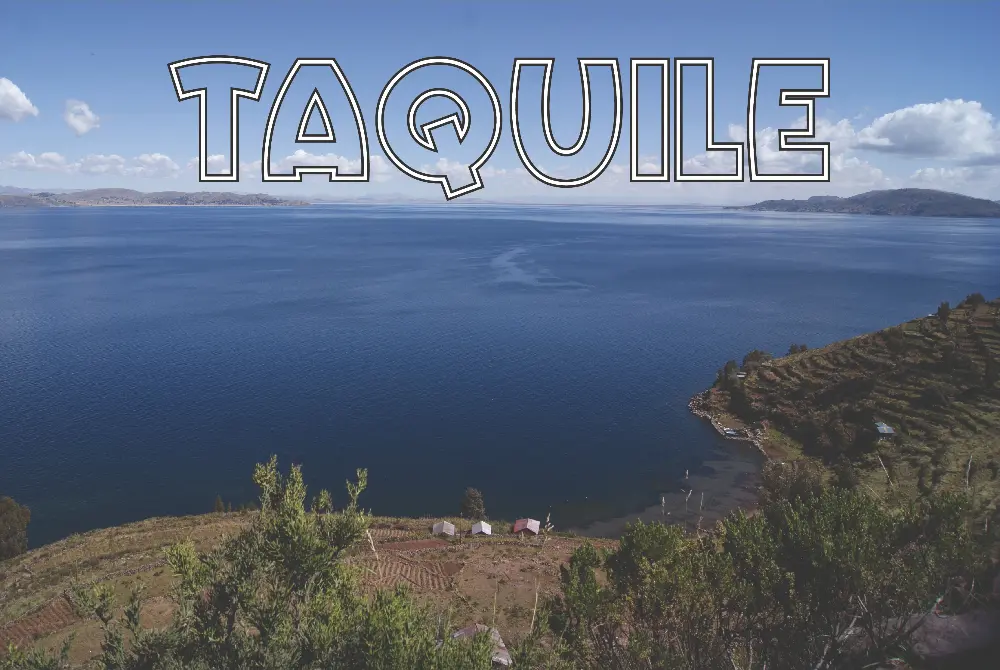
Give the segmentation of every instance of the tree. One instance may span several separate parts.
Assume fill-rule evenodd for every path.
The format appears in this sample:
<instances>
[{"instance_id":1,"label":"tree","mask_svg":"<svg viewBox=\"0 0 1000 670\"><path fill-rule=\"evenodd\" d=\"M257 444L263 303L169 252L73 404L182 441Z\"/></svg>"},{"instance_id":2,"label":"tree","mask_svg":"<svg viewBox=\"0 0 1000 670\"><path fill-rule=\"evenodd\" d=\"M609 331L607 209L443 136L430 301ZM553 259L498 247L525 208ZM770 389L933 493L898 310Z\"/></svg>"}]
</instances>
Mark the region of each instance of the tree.
<instances>
[{"instance_id":1,"label":"tree","mask_svg":"<svg viewBox=\"0 0 1000 670\"><path fill-rule=\"evenodd\" d=\"M742 369L750 369L773 359L773 355L763 350L754 349L743 358Z\"/></svg>"},{"instance_id":2,"label":"tree","mask_svg":"<svg viewBox=\"0 0 1000 670\"><path fill-rule=\"evenodd\" d=\"M30 511L28 507L19 504L12 498L4 496L0 499L0 562L12 558L27 550L27 527L30 521Z\"/></svg>"},{"instance_id":3,"label":"tree","mask_svg":"<svg viewBox=\"0 0 1000 670\"><path fill-rule=\"evenodd\" d=\"M980 292L975 292L967 296L963 302L963 304L967 305L973 308L986 303L986 299Z\"/></svg>"},{"instance_id":4,"label":"tree","mask_svg":"<svg viewBox=\"0 0 1000 670\"><path fill-rule=\"evenodd\" d=\"M987 388L991 388L996 385L998 380L1000 380L1000 365L989 355L987 355L985 361L984 378L984 382Z\"/></svg>"},{"instance_id":5,"label":"tree","mask_svg":"<svg viewBox=\"0 0 1000 670\"><path fill-rule=\"evenodd\" d=\"M486 513L483 496L479 490L470 487L466 489L462 502L461 509L461 517L468 519L486 519Z\"/></svg>"},{"instance_id":6,"label":"tree","mask_svg":"<svg viewBox=\"0 0 1000 670\"><path fill-rule=\"evenodd\" d=\"M761 476L760 499L764 505L781 501L791 501L796 502L819 496L824 490L822 473L817 464L807 459L799 459L788 462L768 461L763 467Z\"/></svg>"},{"instance_id":7,"label":"tree","mask_svg":"<svg viewBox=\"0 0 1000 670\"><path fill-rule=\"evenodd\" d=\"M561 595L547 604L557 660L576 668L664 668L703 669L823 668L827 670L877 666L906 647L917 624L909 615L922 612L943 593L949 593L956 577L967 579L986 564L984 548L971 536L968 499L961 495L933 497L902 509L887 509L877 500L855 491L830 491L767 503L758 515L735 514L722 521L715 534L693 539L675 526L635 523L628 526L617 548L602 555L589 545L578 548L561 571ZM555 667L541 662L532 667ZM602 567L607 579L597 576Z\"/></svg>"},{"instance_id":8,"label":"tree","mask_svg":"<svg viewBox=\"0 0 1000 670\"><path fill-rule=\"evenodd\" d=\"M326 668L458 670L462 668L490 669L493 648L488 636L477 636L469 643L445 637L439 644L438 622L402 588L367 596L359 589L354 572L341 559L365 534L371 517L358 506L358 498L367 486L367 471L358 469L356 481L347 483L348 503L336 513L324 514L305 508L306 490L298 465L282 476L275 458L256 467L254 480L260 490L260 511L245 529L213 551L200 554L190 542L170 547L165 556L175 579L177 613L170 628L146 631L140 624L142 593L136 590L120 615L111 586L104 584L74 589L74 600L81 611L99 619L104 635L98 666L106 670L310 670Z\"/></svg>"},{"instance_id":9,"label":"tree","mask_svg":"<svg viewBox=\"0 0 1000 670\"><path fill-rule=\"evenodd\" d=\"M312 510L319 513L329 513L333 511L332 498L328 490L322 489L317 497L313 501L312 506Z\"/></svg>"},{"instance_id":10,"label":"tree","mask_svg":"<svg viewBox=\"0 0 1000 670\"><path fill-rule=\"evenodd\" d=\"M225 506L221 498L221 495L217 495L214 506L214 513L225 513Z\"/></svg>"},{"instance_id":11,"label":"tree","mask_svg":"<svg viewBox=\"0 0 1000 670\"><path fill-rule=\"evenodd\" d=\"M936 314L939 320L943 326L947 326L947 323L951 313L949 302L945 301L940 304Z\"/></svg>"}]
</instances>

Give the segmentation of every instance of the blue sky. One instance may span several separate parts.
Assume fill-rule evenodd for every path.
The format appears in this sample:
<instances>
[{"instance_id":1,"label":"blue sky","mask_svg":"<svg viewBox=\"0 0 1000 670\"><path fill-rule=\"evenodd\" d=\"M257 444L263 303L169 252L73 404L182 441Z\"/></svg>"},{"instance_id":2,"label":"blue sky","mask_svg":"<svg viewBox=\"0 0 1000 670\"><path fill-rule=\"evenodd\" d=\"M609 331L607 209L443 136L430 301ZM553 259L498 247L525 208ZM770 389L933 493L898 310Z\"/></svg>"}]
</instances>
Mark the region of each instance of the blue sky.
<instances>
[{"instance_id":1,"label":"blue sky","mask_svg":"<svg viewBox=\"0 0 1000 670\"><path fill-rule=\"evenodd\" d=\"M77 2L71 3L2 3L0 9L0 184L31 189L125 187L143 190L236 190L334 198L395 195L443 200L442 187L413 180L389 164L375 134L375 109L383 86L401 67L422 57L449 56L476 66L493 84L503 107L500 143L481 174L485 188L469 196L494 200L589 200L712 204L828 193L845 195L876 188L923 186L1000 199L1000 91L995 74L1000 55L995 33L1000 21L1000 4L963 2L691 2L401 3L389 5L305 2L278 10L276 3L176 2L172 3ZM833 169L829 184L723 183L629 183L629 58L713 57L715 61L715 136L720 141L744 138L751 58L831 58L831 96L816 103L820 138L832 141ZM328 183L323 176L307 177L304 184L260 183L261 138L272 101L295 58L336 57L355 92L366 123L372 157L372 180L365 184ZM554 58L552 122L556 139L565 146L575 142L582 112L577 57L618 58L622 76L625 121L615 157L599 180L577 189L544 186L527 174L515 150L510 129L510 80L514 58ZM385 120L394 151L416 170L452 175L457 185L489 141L492 122L488 95L467 76L438 68L409 76L391 97ZM240 184L200 184L197 178L197 102L178 102L166 67L171 61L215 54L249 57L272 64L260 102L241 101ZM358 163L359 143L345 99L330 75L315 70L297 77L278 118L271 160L282 173L293 165L336 161L346 172ZM540 120L541 68L526 68L520 93L524 143L533 162L554 176L579 177L597 166L610 135L613 99L609 67L594 69L592 137L578 156L558 158L544 145ZM816 171L816 157L777 151L775 130L801 124L802 108L779 108L778 89L819 86L819 72L772 68L762 73L756 132L763 169L779 172ZM461 145L450 127L436 131L437 155L411 141L404 126L408 104L425 89L448 86L467 99L473 120L469 135ZM228 86L252 82L252 71L226 66L184 71L185 86L209 86L209 165L212 172L228 164ZM704 69L685 70L683 159L691 171L734 170L732 155L705 152ZM337 143L295 145L296 125L313 86L319 87L330 109ZM658 95L656 72L643 70L639 105L642 163L655 163ZM455 112L455 104L439 98L421 105L418 124Z\"/></svg>"}]
</instances>

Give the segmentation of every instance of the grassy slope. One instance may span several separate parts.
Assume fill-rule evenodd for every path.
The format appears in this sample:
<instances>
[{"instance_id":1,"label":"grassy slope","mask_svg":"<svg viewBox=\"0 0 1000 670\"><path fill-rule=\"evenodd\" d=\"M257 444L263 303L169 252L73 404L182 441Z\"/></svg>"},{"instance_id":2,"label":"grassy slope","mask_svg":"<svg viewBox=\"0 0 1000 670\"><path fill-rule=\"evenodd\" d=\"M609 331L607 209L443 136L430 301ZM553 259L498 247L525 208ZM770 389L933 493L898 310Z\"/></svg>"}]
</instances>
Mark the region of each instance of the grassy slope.
<instances>
[{"instance_id":1,"label":"grassy slope","mask_svg":"<svg viewBox=\"0 0 1000 670\"><path fill-rule=\"evenodd\" d=\"M774 360L748 374L743 386L747 404L732 403L732 394L712 389L710 405L719 413L733 415L747 424L765 418L770 424L766 449L777 457L794 458L804 453L832 465L842 455L857 466L863 483L881 493L890 487L880 457L899 492L915 495L934 488L965 487L970 456L972 460L969 482L979 501L995 508L1000 499L1000 479L997 475L1000 453L1000 383L987 388L985 378L987 356L1000 365L1000 299L976 307L960 306L953 309L945 329L937 317L919 318L896 327ZM892 441L874 442L873 419L883 420L900 434ZM947 400L944 404L926 399L932 387L940 390Z\"/></svg>"},{"instance_id":2,"label":"grassy slope","mask_svg":"<svg viewBox=\"0 0 1000 670\"><path fill-rule=\"evenodd\" d=\"M162 560L164 547L191 538L201 550L213 547L227 534L232 535L248 522L249 516L237 513L154 519L74 536L31 551L0 566L0 648L11 639L22 645L36 645L57 651L68 635L76 634L71 659L79 664L98 652L101 637L97 622L79 620L61 594L75 581L105 580L113 584L122 604L136 583L144 584L146 601L144 613L147 625L162 626L167 624L174 609L168 597L172 579ZM515 637L528 629L537 590L542 596L558 592L558 568L583 540L555 534L543 544L536 539L524 541L506 534L510 525L494 522L492 538L434 541L429 530L434 520L375 518L371 527L378 558L367 543L355 548L348 560L356 566L366 587L386 587L401 583L408 584L420 599L441 611L452 610L457 623L493 623L496 598L495 623L505 637ZM459 529L468 527L468 522L453 519ZM600 546L611 542L596 540Z\"/></svg>"}]
</instances>

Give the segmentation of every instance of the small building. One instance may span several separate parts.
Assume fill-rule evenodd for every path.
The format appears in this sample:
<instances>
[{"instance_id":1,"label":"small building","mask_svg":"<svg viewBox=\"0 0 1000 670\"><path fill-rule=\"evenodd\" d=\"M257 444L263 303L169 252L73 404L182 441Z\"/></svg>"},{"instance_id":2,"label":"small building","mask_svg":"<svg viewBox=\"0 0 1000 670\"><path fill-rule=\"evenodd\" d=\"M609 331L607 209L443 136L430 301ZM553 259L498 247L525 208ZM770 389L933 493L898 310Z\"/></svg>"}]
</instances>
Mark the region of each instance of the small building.
<instances>
[{"instance_id":1,"label":"small building","mask_svg":"<svg viewBox=\"0 0 1000 670\"><path fill-rule=\"evenodd\" d=\"M735 437L739 435L739 433L736 429L730 428L725 428L724 430L724 434L729 437Z\"/></svg>"},{"instance_id":2,"label":"small building","mask_svg":"<svg viewBox=\"0 0 1000 670\"><path fill-rule=\"evenodd\" d=\"M744 379L748 376L746 372L738 372L735 376L739 379Z\"/></svg>"},{"instance_id":3,"label":"small building","mask_svg":"<svg viewBox=\"0 0 1000 670\"><path fill-rule=\"evenodd\" d=\"M452 636L453 639L469 639L480 633L485 633L489 634L493 642L493 656L492 658L493 666L497 668L504 667L512 667L512 659L499 633L495 628L491 628L481 624L475 624L464 628L456 632Z\"/></svg>"},{"instance_id":4,"label":"small building","mask_svg":"<svg viewBox=\"0 0 1000 670\"><path fill-rule=\"evenodd\" d=\"M444 535L454 537L455 533L455 525L446 521L441 521L433 525L432 532L435 535Z\"/></svg>"},{"instance_id":5,"label":"small building","mask_svg":"<svg viewBox=\"0 0 1000 670\"><path fill-rule=\"evenodd\" d=\"M885 439L893 437L895 433L894 429L890 426L882 422L876 422L875 425L879 438L880 439Z\"/></svg>"},{"instance_id":6,"label":"small building","mask_svg":"<svg viewBox=\"0 0 1000 670\"><path fill-rule=\"evenodd\" d=\"M518 534L529 533L536 536L540 531L540 522L537 520L525 518L523 519L518 519L513 526L513 533Z\"/></svg>"},{"instance_id":7,"label":"small building","mask_svg":"<svg viewBox=\"0 0 1000 670\"><path fill-rule=\"evenodd\" d=\"M474 535L480 534L487 535L491 535L492 533L490 524L484 521L479 521L472 525L471 534Z\"/></svg>"}]
</instances>

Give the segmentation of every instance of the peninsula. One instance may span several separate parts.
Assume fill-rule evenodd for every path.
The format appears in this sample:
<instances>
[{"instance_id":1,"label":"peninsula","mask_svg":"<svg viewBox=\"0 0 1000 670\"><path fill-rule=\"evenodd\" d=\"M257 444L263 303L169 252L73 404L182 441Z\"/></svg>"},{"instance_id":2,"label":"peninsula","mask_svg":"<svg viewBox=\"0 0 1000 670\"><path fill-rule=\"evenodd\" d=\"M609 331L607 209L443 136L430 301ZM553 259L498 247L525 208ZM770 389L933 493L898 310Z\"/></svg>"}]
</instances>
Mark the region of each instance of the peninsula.
<instances>
[{"instance_id":1,"label":"peninsula","mask_svg":"<svg viewBox=\"0 0 1000 670\"><path fill-rule=\"evenodd\" d=\"M191 192L169 191L147 193L128 189L109 188L54 193L43 191L26 193L0 194L0 207L36 208L53 207L101 207L118 206L131 207L154 206L185 206L189 207L220 206L268 207L281 206L307 206L310 202L280 198L265 194L243 194L227 192Z\"/></svg>"},{"instance_id":2,"label":"peninsula","mask_svg":"<svg viewBox=\"0 0 1000 670\"><path fill-rule=\"evenodd\" d=\"M1000 203L949 192L927 189L908 188L902 189L872 191L846 198L834 196L814 196L804 200L767 200L749 206L727 207L733 210L772 212L834 213L893 216L912 216L974 218L1000 218Z\"/></svg>"},{"instance_id":3,"label":"peninsula","mask_svg":"<svg viewBox=\"0 0 1000 670\"><path fill-rule=\"evenodd\" d=\"M1000 444L994 438L1000 428L1000 299L989 301L976 292L954 306L944 301L934 314L817 349L793 343L785 356L754 350L740 362L730 361L718 371L714 386L691 399L692 412L710 421L725 438L746 440L774 460L787 461L807 458L828 476L852 488L857 486L914 499L934 491L975 488L979 500L988 505L1000 503Z\"/></svg>"}]
</instances>

